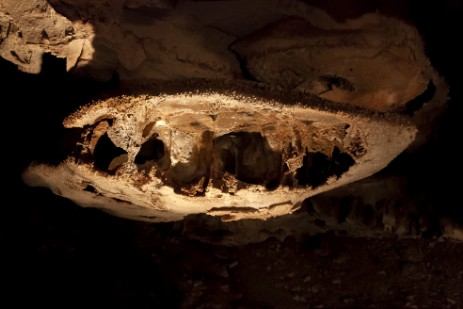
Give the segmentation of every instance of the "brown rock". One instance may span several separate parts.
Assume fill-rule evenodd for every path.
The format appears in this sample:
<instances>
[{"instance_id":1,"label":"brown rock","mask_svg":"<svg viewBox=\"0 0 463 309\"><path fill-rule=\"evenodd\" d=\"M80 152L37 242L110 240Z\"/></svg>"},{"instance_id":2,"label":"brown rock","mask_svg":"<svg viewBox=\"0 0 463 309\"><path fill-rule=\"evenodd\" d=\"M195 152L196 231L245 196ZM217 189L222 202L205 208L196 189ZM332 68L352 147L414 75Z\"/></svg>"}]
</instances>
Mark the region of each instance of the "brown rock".
<instances>
[{"instance_id":1,"label":"brown rock","mask_svg":"<svg viewBox=\"0 0 463 309\"><path fill-rule=\"evenodd\" d=\"M63 121L67 128L82 128L81 140L76 141L77 152L59 166L33 165L25 172L24 179L29 185L50 187L56 194L64 196L83 206L101 208L119 216L146 221L165 221L178 220L189 214L202 213L220 217L226 221L248 218L264 219L293 212L303 200L310 196L368 176L382 168L413 141L415 134L414 126L398 118L388 120L366 115L312 108L309 101L303 104L282 103L261 97L207 91L203 93L185 93L154 96L126 96L107 99L81 109Z\"/></svg>"}]
</instances>

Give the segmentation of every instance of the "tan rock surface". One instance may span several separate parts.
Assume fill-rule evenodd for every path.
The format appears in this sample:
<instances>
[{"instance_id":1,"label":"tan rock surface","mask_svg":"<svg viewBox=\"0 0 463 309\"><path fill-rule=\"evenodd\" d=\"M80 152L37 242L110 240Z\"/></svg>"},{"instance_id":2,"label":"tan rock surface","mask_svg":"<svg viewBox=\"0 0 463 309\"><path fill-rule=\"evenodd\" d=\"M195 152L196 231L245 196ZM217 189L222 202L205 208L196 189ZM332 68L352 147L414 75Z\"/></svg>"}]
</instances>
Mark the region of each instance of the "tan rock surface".
<instances>
[{"instance_id":1,"label":"tan rock surface","mask_svg":"<svg viewBox=\"0 0 463 309\"><path fill-rule=\"evenodd\" d=\"M189 214L202 213L221 217L226 221L247 218L267 218L294 212L305 198L371 175L384 167L414 140L416 128L401 118L385 119L366 114L323 110L303 101L286 103L235 93L224 94L210 91L202 93L185 93L154 96L146 95L115 97L85 107L65 120L65 127L82 128L81 140L76 143L78 151L59 166L33 165L25 172L24 179L29 185L49 187L57 194L71 199L82 206L101 208L119 216L148 221L165 221L178 220Z\"/></svg>"},{"instance_id":2,"label":"tan rock surface","mask_svg":"<svg viewBox=\"0 0 463 309\"><path fill-rule=\"evenodd\" d=\"M252 34L237 41L232 47L244 61L251 75L258 80L277 85L282 88L293 88L305 93L310 93L337 102L346 103L382 111L394 109L404 105L425 91L432 78L432 68L424 55L418 33L415 29L400 22L375 15L365 15L354 24L345 23L341 29L324 29L316 28L303 18L289 18L280 20L259 30Z\"/></svg>"},{"instance_id":3,"label":"tan rock surface","mask_svg":"<svg viewBox=\"0 0 463 309\"><path fill-rule=\"evenodd\" d=\"M83 205L110 209L121 216L157 221L180 219L191 213L205 213L221 216L225 221L246 218L265 218L294 211L304 198L368 176L383 168L397 155L411 145L421 143L432 128L430 124L447 99L447 85L434 69L425 55L422 41L416 29L394 18L371 14L343 22L336 21L323 11L300 1L168 1L132 0L103 1L37 0L19 3L7 0L0 3L0 55L26 72L39 73L44 52L66 60L66 70L73 74L107 81L115 78L136 88L141 84L154 85L162 95L127 91L126 96L109 99L83 109L65 121L65 126L82 128L84 135L78 145L84 148L59 167L33 166L25 173L28 184L50 186L54 192L68 197ZM192 80L223 84L217 89L190 88L193 94L167 92L162 87L168 81L174 88ZM243 83L251 91L231 93ZM282 93L297 99L282 98Z\"/></svg>"},{"instance_id":4,"label":"tan rock surface","mask_svg":"<svg viewBox=\"0 0 463 309\"><path fill-rule=\"evenodd\" d=\"M66 59L67 71L99 80L109 80L116 75L120 80L143 83L158 80L170 81L196 78L215 79L249 79L268 84L277 89L292 90L321 97L333 101L380 111L393 111L410 114L421 132L417 139L417 145L429 134L430 124L447 100L448 89L446 83L433 68L425 54L423 43L418 32L414 27L396 19L378 14L369 14L343 22L336 21L323 11L299 1L256 0L251 2L242 0L226 1L153 1L149 0L129 1L80 1L36 0L23 2L4 0L0 5L0 56L16 64L20 70L33 73L40 72L43 53L48 53Z\"/></svg>"},{"instance_id":5,"label":"tan rock surface","mask_svg":"<svg viewBox=\"0 0 463 309\"><path fill-rule=\"evenodd\" d=\"M321 10L296 1L216 1L212 2L192 1L175 2L171 1L52 1L38 0L23 2L4 0L0 8L2 25L1 56L18 65L21 70L36 73L40 71L40 57L45 51L67 60L67 68L91 72L93 77L108 78L116 71L123 80L194 78L234 78L242 74L239 61L243 60L247 71L256 79L285 88L293 88L332 100L382 110L403 105L423 92L433 77L433 70L424 54L421 40L416 29L398 20L376 14L367 15L344 23L336 22Z\"/></svg>"}]
</instances>

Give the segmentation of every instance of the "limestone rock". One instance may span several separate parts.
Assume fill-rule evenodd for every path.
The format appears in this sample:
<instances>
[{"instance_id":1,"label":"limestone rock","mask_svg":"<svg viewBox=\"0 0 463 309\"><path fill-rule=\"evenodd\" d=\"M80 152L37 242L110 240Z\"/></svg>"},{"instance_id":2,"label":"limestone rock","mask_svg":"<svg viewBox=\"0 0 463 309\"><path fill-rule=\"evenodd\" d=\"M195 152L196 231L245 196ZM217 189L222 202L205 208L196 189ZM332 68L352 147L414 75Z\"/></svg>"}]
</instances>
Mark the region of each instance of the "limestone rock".
<instances>
[{"instance_id":1,"label":"limestone rock","mask_svg":"<svg viewBox=\"0 0 463 309\"><path fill-rule=\"evenodd\" d=\"M0 3L0 56L17 65L20 70L30 73L39 73L41 70L42 56L44 52L49 52L56 56L65 58L67 45L75 38L84 34L77 32L72 23L65 17L57 13L45 0L25 1L19 1L5 0Z\"/></svg>"},{"instance_id":2,"label":"limestone rock","mask_svg":"<svg viewBox=\"0 0 463 309\"><path fill-rule=\"evenodd\" d=\"M206 90L202 92L185 92L169 94L113 97L83 108L66 119L64 125L69 128L81 128L81 138L76 143L76 151L60 166L31 165L23 176L28 185L49 187L57 194L71 199L82 206L101 208L119 216L146 221L169 221L182 219L185 215L203 213L220 217L227 221L245 218L266 218L290 213L299 208L302 201L313 195L368 176L383 168L413 141L416 133L414 125L399 117L382 118L366 113L328 109L330 102L317 102L316 97L294 99L288 94L270 99L266 91L259 91L244 85L233 92ZM318 106L313 103L326 103Z\"/></svg>"},{"instance_id":3,"label":"limestone rock","mask_svg":"<svg viewBox=\"0 0 463 309\"><path fill-rule=\"evenodd\" d=\"M291 17L277 21L235 42L231 47L239 56L245 64L246 68L255 79L277 85L282 88L297 89L302 92L314 94L333 101L351 104L381 111L397 109L415 98L425 91L432 78L432 68L423 53L419 36L415 29L400 22L373 15L367 15L356 21L355 25L347 23L338 29L318 29L304 19Z\"/></svg>"},{"instance_id":4,"label":"limestone rock","mask_svg":"<svg viewBox=\"0 0 463 309\"><path fill-rule=\"evenodd\" d=\"M439 113L447 100L448 86L433 68L425 54L422 40L414 27L396 19L378 14L369 14L343 22L336 21L321 9L307 5L304 1L282 0L184 1L162 0L69 1L65 0L42 0L22 1L4 0L0 5L0 56L16 64L20 70L32 73L40 72L42 55L48 53L66 59L66 69L74 74L100 80L109 80L115 76L125 82L150 83L157 80L167 81L200 78L216 80L253 80L283 90L292 90L305 94L312 94L328 100L384 112L397 112L411 115L420 132L416 144L421 144L432 128L430 124Z\"/></svg>"},{"instance_id":5,"label":"limestone rock","mask_svg":"<svg viewBox=\"0 0 463 309\"><path fill-rule=\"evenodd\" d=\"M61 166L32 165L24 175L28 184L47 186L82 205L103 208L120 216L151 221L178 220L189 214L202 213L219 216L226 220L245 218L264 218L293 212L305 198L368 176L383 168L402 151L422 142L432 128L431 123L447 100L448 89L445 82L433 68L425 55L422 41L416 29L396 19L378 14L369 14L343 22L336 21L325 12L302 1L284 0L181 1L165 0L99 0L95 1L43 0L21 1L5 0L0 3L0 56L15 64L24 72L39 73L44 52L65 59L68 73L107 81L117 76L121 84L134 86L125 95L106 99L75 113L65 121L66 128L81 128L82 137L76 144L77 150ZM146 92L135 91L141 84L145 85ZM188 89L181 88L188 81L192 83Z\"/></svg>"}]
</instances>

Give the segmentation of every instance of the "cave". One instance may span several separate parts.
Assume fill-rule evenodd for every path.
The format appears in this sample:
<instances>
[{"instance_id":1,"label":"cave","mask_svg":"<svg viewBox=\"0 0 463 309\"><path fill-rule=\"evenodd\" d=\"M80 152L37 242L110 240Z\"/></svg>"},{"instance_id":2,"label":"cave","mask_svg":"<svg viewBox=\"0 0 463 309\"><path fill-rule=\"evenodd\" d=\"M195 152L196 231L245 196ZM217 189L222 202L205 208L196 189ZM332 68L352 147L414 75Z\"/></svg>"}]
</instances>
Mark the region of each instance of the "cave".
<instances>
[{"instance_id":1,"label":"cave","mask_svg":"<svg viewBox=\"0 0 463 309\"><path fill-rule=\"evenodd\" d=\"M217 0L133 0L99 1L39 0L25 1L1 0L0 5L0 65L2 106L6 109L4 127L8 203L4 202L7 269L5 305L58 307L177 308L461 308L463 304L463 208L459 207L459 171L462 167L454 149L459 137L462 93L460 43L450 35L458 28L463 6L457 1L427 3L417 1Z\"/></svg>"}]
</instances>

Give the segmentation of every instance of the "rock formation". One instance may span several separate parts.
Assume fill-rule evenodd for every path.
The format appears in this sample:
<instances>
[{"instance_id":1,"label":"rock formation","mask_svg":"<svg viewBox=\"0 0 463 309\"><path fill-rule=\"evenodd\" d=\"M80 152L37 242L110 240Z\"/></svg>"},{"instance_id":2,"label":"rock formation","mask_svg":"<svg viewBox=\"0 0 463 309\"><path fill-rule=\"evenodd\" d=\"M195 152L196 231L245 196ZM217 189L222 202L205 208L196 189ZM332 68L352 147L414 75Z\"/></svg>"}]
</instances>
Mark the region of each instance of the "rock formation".
<instances>
[{"instance_id":1,"label":"rock formation","mask_svg":"<svg viewBox=\"0 0 463 309\"><path fill-rule=\"evenodd\" d=\"M74 152L59 166L32 164L25 173L24 180L32 186L45 186L83 206L97 207L119 216L148 221L180 220L189 214L207 213L228 220L247 218L267 218L294 212L306 198L369 176L380 170L405 149L421 144L429 131L428 124L447 100L447 86L426 57L420 36L415 28L397 19L376 14L367 14L355 19L339 22L320 9L308 5L301 1L196 1L140 0L96 1L38 0L23 2L5 0L0 3L0 55L26 72L39 73L44 52L66 60L66 67L70 74L104 80L117 77L129 90L122 95L109 96L79 110L64 121L66 128L75 128L79 134Z\"/></svg>"},{"instance_id":2,"label":"rock formation","mask_svg":"<svg viewBox=\"0 0 463 309\"><path fill-rule=\"evenodd\" d=\"M380 119L373 115L316 109L307 104L317 99L310 97L307 101L283 102L271 101L256 97L207 91L202 93L165 94L151 97L147 95L117 97L108 99L82 109L65 120L65 127L81 129L81 139L75 142L78 148L73 156L58 167L30 166L24 177L29 184L49 186L56 193L72 199L80 205L102 208L121 216L152 221L176 220L193 213L204 213L221 216L225 221L246 218L263 218L290 213L296 209L304 199L315 194L368 176L381 169L412 142L415 136L415 127L402 119Z\"/></svg>"}]
</instances>

